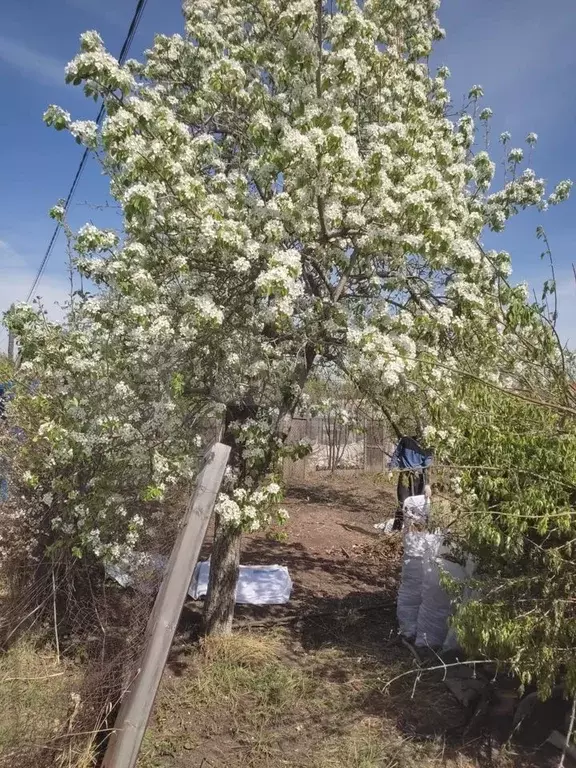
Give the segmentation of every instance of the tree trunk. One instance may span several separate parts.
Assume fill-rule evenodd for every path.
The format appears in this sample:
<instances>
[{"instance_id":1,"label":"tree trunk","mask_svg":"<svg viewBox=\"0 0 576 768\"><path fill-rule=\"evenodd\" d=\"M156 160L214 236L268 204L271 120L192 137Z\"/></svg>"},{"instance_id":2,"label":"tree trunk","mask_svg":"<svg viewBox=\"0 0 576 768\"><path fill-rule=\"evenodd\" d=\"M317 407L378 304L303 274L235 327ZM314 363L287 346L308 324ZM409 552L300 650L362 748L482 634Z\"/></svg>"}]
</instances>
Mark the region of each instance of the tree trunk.
<instances>
[{"instance_id":1,"label":"tree trunk","mask_svg":"<svg viewBox=\"0 0 576 768\"><path fill-rule=\"evenodd\" d=\"M222 525L220 517L216 515L214 539L210 563L209 581L204 610L204 630L207 635L226 635L231 634L235 602L235 596L239 573L241 536L242 530Z\"/></svg>"},{"instance_id":2,"label":"tree trunk","mask_svg":"<svg viewBox=\"0 0 576 768\"><path fill-rule=\"evenodd\" d=\"M204 609L204 630L206 635L227 635L231 634L240 563L241 529L233 529L224 525L216 514L214 539L211 556L208 587ZM269 455L264 466L257 471L251 470L243 456L242 443L239 444L231 427L232 422L244 423L251 419L257 418L259 410L250 392L241 402L227 403L224 424L223 443L231 448L229 465L238 472L239 488L249 479L252 487L256 487L273 465L275 460L272 441L268 445ZM300 366L298 374L302 389L315 358L315 351L311 345L307 345L305 363ZM283 402L275 432L272 437L281 436L283 441L287 435L280 432L281 416L286 415L293 416L296 403L291 401Z\"/></svg>"}]
</instances>

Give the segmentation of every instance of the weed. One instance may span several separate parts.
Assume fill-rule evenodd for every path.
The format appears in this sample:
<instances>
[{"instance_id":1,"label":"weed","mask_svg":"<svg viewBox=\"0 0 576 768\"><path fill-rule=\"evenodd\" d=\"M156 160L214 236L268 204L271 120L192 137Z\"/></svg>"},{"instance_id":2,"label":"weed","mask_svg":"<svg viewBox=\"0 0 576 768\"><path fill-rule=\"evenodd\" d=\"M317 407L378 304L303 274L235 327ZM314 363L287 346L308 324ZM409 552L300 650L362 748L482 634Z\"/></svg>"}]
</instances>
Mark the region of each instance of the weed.
<instances>
[{"instance_id":1,"label":"weed","mask_svg":"<svg viewBox=\"0 0 576 768\"><path fill-rule=\"evenodd\" d=\"M225 702L231 724L240 719L244 722L269 722L289 711L306 693L306 677L295 667L288 666L279 659L280 645L276 637L264 638L249 634L238 634L228 638L212 638L202 643L201 652L195 659L197 673L186 680L183 692L185 697L208 712Z\"/></svg>"},{"instance_id":2,"label":"weed","mask_svg":"<svg viewBox=\"0 0 576 768\"><path fill-rule=\"evenodd\" d=\"M385 717L362 718L363 709L377 684L375 661L350 656L337 649L325 648L313 653L288 651L287 640L279 634L274 636L239 633L227 638L209 638L185 659L185 675L165 678L158 701L154 723L146 739L138 768L163 768L174 765L202 764L202 759L215 768L277 768L413 768L436 765L431 760L438 751L436 746L428 744L426 750L405 739Z\"/></svg>"},{"instance_id":3,"label":"weed","mask_svg":"<svg viewBox=\"0 0 576 768\"><path fill-rule=\"evenodd\" d=\"M279 527L271 527L266 533L266 537L268 540L275 541L281 543L286 543L288 540L288 534L283 528Z\"/></svg>"}]
</instances>

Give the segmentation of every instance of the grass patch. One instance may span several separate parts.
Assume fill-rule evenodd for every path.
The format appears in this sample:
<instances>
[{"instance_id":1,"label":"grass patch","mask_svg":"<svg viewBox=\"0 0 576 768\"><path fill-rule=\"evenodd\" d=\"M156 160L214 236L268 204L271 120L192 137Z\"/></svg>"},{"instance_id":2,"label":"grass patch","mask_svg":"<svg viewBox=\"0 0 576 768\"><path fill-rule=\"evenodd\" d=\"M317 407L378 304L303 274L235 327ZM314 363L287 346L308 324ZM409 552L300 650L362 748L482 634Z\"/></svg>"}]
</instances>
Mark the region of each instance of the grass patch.
<instances>
[{"instance_id":1,"label":"grass patch","mask_svg":"<svg viewBox=\"0 0 576 768\"><path fill-rule=\"evenodd\" d=\"M177 662L177 675L171 674L165 675L157 703L154 723L147 733L139 766L143 768L154 768L166 765L164 759L194 750L209 739L224 741L231 740L241 745L243 752L267 754L271 748L270 735L280 724L303 704L311 692L310 679L300 670L281 659L282 645L277 637L260 637L250 634L237 634L227 638L208 638L200 647Z\"/></svg>"},{"instance_id":2,"label":"grass patch","mask_svg":"<svg viewBox=\"0 0 576 768\"><path fill-rule=\"evenodd\" d=\"M275 768L419 768L448 764L435 761L442 750L435 740L417 744L403 736L382 706L378 673L382 671L375 660L353 657L339 649L327 648L307 653L295 646L288 635L271 636L239 633L231 637L210 639L172 665L172 671L164 677L151 726L146 736L138 768L182 768L199 765L209 768ZM376 708L381 710L375 715L367 714Z\"/></svg>"},{"instance_id":3,"label":"grass patch","mask_svg":"<svg viewBox=\"0 0 576 768\"><path fill-rule=\"evenodd\" d=\"M0 765L17 766L26 753L28 757L36 751L40 754L47 749L54 748L54 740L62 731L73 703L70 694L78 680L75 669L66 662L60 662L51 649L39 646L30 639L22 639L0 657Z\"/></svg>"},{"instance_id":4,"label":"grass patch","mask_svg":"<svg viewBox=\"0 0 576 768\"><path fill-rule=\"evenodd\" d=\"M211 638L203 643L197 663L198 675L186 683L186 695L208 712L218 709L225 703L229 718L239 729L248 724L272 724L301 701L308 691L309 685L306 676L296 667L287 666L280 658L281 645L276 637L265 638L247 634L238 634L228 638Z\"/></svg>"},{"instance_id":5,"label":"grass patch","mask_svg":"<svg viewBox=\"0 0 576 768\"><path fill-rule=\"evenodd\" d=\"M348 734L341 735L319 749L318 753L315 757L314 768L419 768L424 765L431 766L435 764L439 750L429 746L423 748L403 738L396 731L389 729L384 732L381 721L375 719L369 719L354 726Z\"/></svg>"}]
</instances>

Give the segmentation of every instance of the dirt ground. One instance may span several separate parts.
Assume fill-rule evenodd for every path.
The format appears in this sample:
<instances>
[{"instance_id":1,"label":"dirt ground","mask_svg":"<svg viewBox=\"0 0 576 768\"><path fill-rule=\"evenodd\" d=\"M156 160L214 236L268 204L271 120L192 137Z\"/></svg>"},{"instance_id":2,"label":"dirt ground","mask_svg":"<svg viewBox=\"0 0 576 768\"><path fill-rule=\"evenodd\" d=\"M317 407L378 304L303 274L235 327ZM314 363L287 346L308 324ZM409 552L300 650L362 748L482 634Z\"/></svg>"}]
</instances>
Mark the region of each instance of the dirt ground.
<instances>
[{"instance_id":1,"label":"dirt ground","mask_svg":"<svg viewBox=\"0 0 576 768\"><path fill-rule=\"evenodd\" d=\"M395 500L389 489L360 474L348 473L333 475L320 473L306 484L292 487L284 505L290 515L288 523L276 532L283 539L279 541L262 534L246 537L243 546L242 563L279 563L288 567L294 586L290 603L276 611L286 617L300 618L307 612L324 612L349 604L357 607L376 601L380 605L394 597L398 576L398 539L384 539L372 526L394 514ZM240 606L237 610L239 618L254 611ZM382 548L387 545L390 549L390 557L385 557ZM263 619L270 613L270 608L262 610Z\"/></svg>"},{"instance_id":2,"label":"dirt ground","mask_svg":"<svg viewBox=\"0 0 576 768\"><path fill-rule=\"evenodd\" d=\"M319 473L308 482L290 489L286 504L290 517L286 526L268 535L246 536L241 559L244 564L277 563L288 567L294 585L292 598L287 606L237 607L233 639L197 642L201 604L188 602L142 752L138 768L271 768L278 766L302 768L428 768L445 765L450 768L544 766L558 765L558 753L548 749L499 748L495 737L505 717L495 723L493 711L480 719L457 703L442 681L442 672L419 674L414 656L398 639L395 612L401 553L401 537L380 535L372 526L394 514L395 492L375 477L350 472L332 476Z\"/></svg>"}]
</instances>

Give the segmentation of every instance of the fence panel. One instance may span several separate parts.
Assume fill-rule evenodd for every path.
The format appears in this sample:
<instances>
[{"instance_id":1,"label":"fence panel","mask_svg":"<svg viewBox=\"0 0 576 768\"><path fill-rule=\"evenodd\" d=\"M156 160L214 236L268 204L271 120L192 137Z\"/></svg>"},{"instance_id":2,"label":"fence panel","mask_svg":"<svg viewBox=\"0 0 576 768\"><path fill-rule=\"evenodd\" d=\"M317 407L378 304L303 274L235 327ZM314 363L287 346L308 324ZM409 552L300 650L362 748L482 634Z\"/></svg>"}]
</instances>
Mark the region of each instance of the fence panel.
<instances>
[{"instance_id":1,"label":"fence panel","mask_svg":"<svg viewBox=\"0 0 576 768\"><path fill-rule=\"evenodd\" d=\"M296 482L305 480L307 471L308 457L294 461L286 457L283 464L283 474L285 482ZM310 427L307 419L296 417L292 419L288 440L288 444L293 444L309 437Z\"/></svg>"},{"instance_id":2,"label":"fence panel","mask_svg":"<svg viewBox=\"0 0 576 768\"><path fill-rule=\"evenodd\" d=\"M387 423L380 420L367 419L365 425L366 458L364 470L371 472L381 472L385 470L394 448L394 441Z\"/></svg>"},{"instance_id":3,"label":"fence panel","mask_svg":"<svg viewBox=\"0 0 576 768\"><path fill-rule=\"evenodd\" d=\"M295 461L285 459L283 470L285 482L296 482L304 480L315 471L333 471L337 469L351 469L370 472L381 472L385 470L394 446L394 439L386 422L374 419L365 419L363 426L338 425L325 416L307 419L296 416L292 421L288 442L293 443L305 439L310 442L312 450L306 458Z\"/></svg>"}]
</instances>

